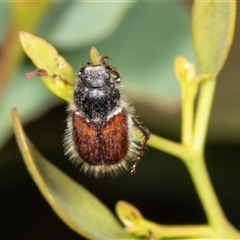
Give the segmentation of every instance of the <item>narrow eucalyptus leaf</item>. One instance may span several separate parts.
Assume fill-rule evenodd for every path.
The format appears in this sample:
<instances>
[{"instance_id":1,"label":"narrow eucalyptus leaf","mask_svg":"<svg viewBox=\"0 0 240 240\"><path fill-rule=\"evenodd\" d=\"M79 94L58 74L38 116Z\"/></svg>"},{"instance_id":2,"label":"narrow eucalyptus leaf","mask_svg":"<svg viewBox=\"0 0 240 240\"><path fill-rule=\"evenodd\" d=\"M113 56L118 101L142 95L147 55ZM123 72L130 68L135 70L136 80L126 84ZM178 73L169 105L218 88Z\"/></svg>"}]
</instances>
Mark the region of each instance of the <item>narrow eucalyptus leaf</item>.
<instances>
[{"instance_id":1,"label":"narrow eucalyptus leaf","mask_svg":"<svg viewBox=\"0 0 240 240\"><path fill-rule=\"evenodd\" d=\"M84 45L95 45L99 41L106 38L116 30L123 20L128 11L134 6L137 1L71 1L71 3L64 4L64 10L59 18L52 25L46 26L48 34L48 39L49 39L59 48L67 50L72 49L76 49Z\"/></svg>"},{"instance_id":2,"label":"narrow eucalyptus leaf","mask_svg":"<svg viewBox=\"0 0 240 240\"><path fill-rule=\"evenodd\" d=\"M211 74L215 76L219 73L224 64L230 49L232 43L234 31L235 22L236 14L236 1L222 1L210 0L208 1L194 1L193 10L193 25L192 23L193 31L193 37L195 50L200 69L201 72Z\"/></svg>"},{"instance_id":3,"label":"narrow eucalyptus leaf","mask_svg":"<svg viewBox=\"0 0 240 240\"><path fill-rule=\"evenodd\" d=\"M24 132L16 109L12 109L12 114L14 129L18 145L22 154L25 163L32 177L42 194L55 212L62 220L67 225L73 230L88 239L131 239L131 236L125 232L123 228L112 213L99 200L83 187L73 180L43 157L28 139Z\"/></svg>"},{"instance_id":4,"label":"narrow eucalyptus leaf","mask_svg":"<svg viewBox=\"0 0 240 240\"><path fill-rule=\"evenodd\" d=\"M56 49L49 43L43 39L26 32L21 31L19 35L22 46L25 52L35 65L42 73L38 74L41 78L46 86L55 94L61 98L67 101L72 102L72 94L74 81L74 74L73 70L71 66L63 57L59 55Z\"/></svg>"}]
</instances>

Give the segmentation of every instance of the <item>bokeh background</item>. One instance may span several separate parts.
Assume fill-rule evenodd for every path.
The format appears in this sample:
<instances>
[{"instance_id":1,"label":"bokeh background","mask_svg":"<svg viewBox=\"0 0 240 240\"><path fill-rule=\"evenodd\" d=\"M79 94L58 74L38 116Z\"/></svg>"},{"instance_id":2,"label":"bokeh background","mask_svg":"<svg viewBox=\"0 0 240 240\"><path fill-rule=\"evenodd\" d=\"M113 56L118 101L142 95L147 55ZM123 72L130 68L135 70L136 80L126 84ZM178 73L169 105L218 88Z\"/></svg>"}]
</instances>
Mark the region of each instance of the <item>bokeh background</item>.
<instances>
[{"instance_id":1,"label":"bokeh background","mask_svg":"<svg viewBox=\"0 0 240 240\"><path fill-rule=\"evenodd\" d=\"M31 140L44 156L82 185L88 189L113 211L117 200L125 200L136 206L146 218L164 224L189 224L206 223L206 218L188 173L181 161L162 152L149 148L138 167L136 175L132 176L127 173L115 178L96 179L86 176L73 166L63 154L62 141L65 127L66 111L66 104L47 90L37 76L29 81L24 74L35 68L22 52L18 36L19 30L27 31L45 39L55 46L61 54L73 67L76 72L82 64L89 61L89 50L91 46L96 46L101 54L111 56L109 64L117 68L122 75L125 92L133 103L140 120L154 133L176 141L180 140L180 107L179 86L173 71L174 56L183 55L191 61L195 62L194 53L191 36L191 2L174 1L142 2L63 2L9 2L0 2L0 42L1 46L0 57L0 239L82 239L61 222L42 197L26 169L12 133L12 126L10 112L13 107L17 107L26 132ZM225 66L219 76L210 122L206 148L206 156L208 169L219 199L228 218L236 228L240 229L240 78L240 21L237 17L234 42Z\"/></svg>"}]
</instances>

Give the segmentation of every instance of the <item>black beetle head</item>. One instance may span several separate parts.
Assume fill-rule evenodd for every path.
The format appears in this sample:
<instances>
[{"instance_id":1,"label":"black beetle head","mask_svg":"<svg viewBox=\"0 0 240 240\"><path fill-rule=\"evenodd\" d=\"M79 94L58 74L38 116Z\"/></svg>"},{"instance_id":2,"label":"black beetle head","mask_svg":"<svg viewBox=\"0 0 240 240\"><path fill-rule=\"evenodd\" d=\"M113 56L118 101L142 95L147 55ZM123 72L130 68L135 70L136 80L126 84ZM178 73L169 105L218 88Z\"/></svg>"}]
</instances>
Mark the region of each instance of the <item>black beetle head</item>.
<instances>
[{"instance_id":1,"label":"black beetle head","mask_svg":"<svg viewBox=\"0 0 240 240\"><path fill-rule=\"evenodd\" d=\"M85 66L80 69L78 73L78 75L82 81L85 86L89 88L99 88L103 87L107 84L110 79L111 75L105 67L106 66L97 65L95 66Z\"/></svg>"}]
</instances>

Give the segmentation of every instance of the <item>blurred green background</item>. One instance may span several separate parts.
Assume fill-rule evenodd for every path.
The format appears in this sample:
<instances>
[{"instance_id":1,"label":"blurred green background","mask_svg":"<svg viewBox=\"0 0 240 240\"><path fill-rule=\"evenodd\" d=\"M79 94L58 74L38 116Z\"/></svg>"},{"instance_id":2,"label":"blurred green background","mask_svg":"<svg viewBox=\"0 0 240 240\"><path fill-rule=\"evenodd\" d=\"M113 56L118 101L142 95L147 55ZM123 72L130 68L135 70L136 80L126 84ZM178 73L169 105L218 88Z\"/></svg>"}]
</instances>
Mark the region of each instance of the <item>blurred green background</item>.
<instances>
[{"instance_id":1,"label":"blurred green background","mask_svg":"<svg viewBox=\"0 0 240 240\"><path fill-rule=\"evenodd\" d=\"M179 87L173 72L173 60L176 55L183 55L191 61L195 62L191 38L191 2L133 2L38 2L0 2L0 41L1 45L0 60L0 224L0 239L79 239L80 237L69 229L58 219L39 192L29 175L24 165L13 135L10 112L13 107L17 107L21 118L25 124L25 131L35 145L44 156L81 184L85 186L113 211L116 202L121 199L131 203L141 210L144 215L151 220L164 224L180 224L205 223L206 219L190 178L183 164L176 158L149 148L138 167L136 176L131 176L127 173L115 178L94 179L86 176L73 166L63 154L62 144L66 115L66 104L47 90L37 76L29 81L24 74L35 68L22 52L18 38L18 30L28 31L47 40L57 48L60 53L73 67L76 72L82 64L89 61L89 50L91 46L96 46L101 54L111 56L110 65L116 67L122 75L125 92L133 103L140 120L154 133L179 142L180 132L180 108ZM240 160L240 108L238 99L240 95L240 56L239 52L240 22L237 18L235 38L226 64L219 77L210 123L206 149L207 166L218 196L228 218L240 230Z\"/></svg>"}]
</instances>

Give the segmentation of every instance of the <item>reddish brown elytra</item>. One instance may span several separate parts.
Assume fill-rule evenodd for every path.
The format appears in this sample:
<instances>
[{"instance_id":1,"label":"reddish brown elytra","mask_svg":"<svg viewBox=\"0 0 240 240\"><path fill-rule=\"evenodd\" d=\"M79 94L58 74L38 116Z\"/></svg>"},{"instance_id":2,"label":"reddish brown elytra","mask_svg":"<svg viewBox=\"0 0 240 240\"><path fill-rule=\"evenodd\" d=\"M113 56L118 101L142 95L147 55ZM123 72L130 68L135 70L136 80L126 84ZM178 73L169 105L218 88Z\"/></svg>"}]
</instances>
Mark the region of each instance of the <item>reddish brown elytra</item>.
<instances>
[{"instance_id":1,"label":"reddish brown elytra","mask_svg":"<svg viewBox=\"0 0 240 240\"><path fill-rule=\"evenodd\" d=\"M109 57L102 57L100 63L95 65L90 62L82 66L78 73L79 80L76 84L74 91L74 103L69 106L68 110L69 114L67 122L67 128L64 141L65 143L65 153L69 155L71 160L78 165L82 165L83 172L92 173L96 176L103 175L106 173L114 174L124 169L128 169L131 163L130 174L135 173L137 164L140 160L145 150L147 141L150 137L149 131L140 124L134 117L134 110L129 104L125 97L123 97L118 85L121 81L120 75L116 69L107 65L105 61ZM143 136L143 142L137 137L136 130L140 131Z\"/></svg>"}]
</instances>

